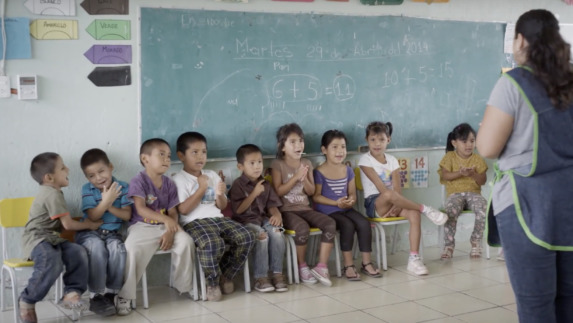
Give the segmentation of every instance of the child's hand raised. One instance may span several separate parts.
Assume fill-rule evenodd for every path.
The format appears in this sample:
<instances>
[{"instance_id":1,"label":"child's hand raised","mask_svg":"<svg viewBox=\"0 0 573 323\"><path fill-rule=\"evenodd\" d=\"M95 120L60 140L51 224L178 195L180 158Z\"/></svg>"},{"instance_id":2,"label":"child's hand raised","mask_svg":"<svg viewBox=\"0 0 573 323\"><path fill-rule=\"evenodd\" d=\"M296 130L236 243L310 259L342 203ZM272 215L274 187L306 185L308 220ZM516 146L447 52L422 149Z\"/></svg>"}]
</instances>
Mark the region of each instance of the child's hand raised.
<instances>
[{"instance_id":1,"label":"child's hand raised","mask_svg":"<svg viewBox=\"0 0 573 323\"><path fill-rule=\"evenodd\" d=\"M215 192L216 196L220 196L224 195L226 190L226 186L224 182L219 182L217 185Z\"/></svg>"},{"instance_id":2,"label":"child's hand raised","mask_svg":"<svg viewBox=\"0 0 573 323\"><path fill-rule=\"evenodd\" d=\"M116 199L120 196L122 186L117 183L118 182L113 182L109 188L103 187L102 196L102 202L107 204L111 206Z\"/></svg>"},{"instance_id":3,"label":"child's hand raised","mask_svg":"<svg viewBox=\"0 0 573 323\"><path fill-rule=\"evenodd\" d=\"M301 166L298 170L295 176L302 182L303 181L306 179L308 171L309 171L309 166L307 165L301 165Z\"/></svg>"},{"instance_id":4,"label":"child's hand raised","mask_svg":"<svg viewBox=\"0 0 573 323\"><path fill-rule=\"evenodd\" d=\"M254 190L253 188L252 194L254 194L254 197L257 197L262 193L265 191L263 183L264 185L265 179L261 180L256 184Z\"/></svg>"},{"instance_id":5,"label":"child's hand raised","mask_svg":"<svg viewBox=\"0 0 573 323\"><path fill-rule=\"evenodd\" d=\"M203 174L197 178L197 181L199 185L199 187L207 187L209 183L209 177L207 175Z\"/></svg>"}]
</instances>

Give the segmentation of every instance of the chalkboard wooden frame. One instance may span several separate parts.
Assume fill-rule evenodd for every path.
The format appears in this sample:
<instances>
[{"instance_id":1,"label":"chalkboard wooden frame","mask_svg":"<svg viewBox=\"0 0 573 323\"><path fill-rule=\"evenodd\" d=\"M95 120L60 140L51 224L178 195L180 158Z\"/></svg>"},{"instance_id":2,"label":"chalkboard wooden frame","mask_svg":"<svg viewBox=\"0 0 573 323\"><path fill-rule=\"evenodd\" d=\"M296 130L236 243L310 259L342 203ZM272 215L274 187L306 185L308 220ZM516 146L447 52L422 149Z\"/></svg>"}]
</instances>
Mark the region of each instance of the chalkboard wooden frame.
<instances>
[{"instance_id":1,"label":"chalkboard wooden frame","mask_svg":"<svg viewBox=\"0 0 573 323\"><path fill-rule=\"evenodd\" d=\"M508 56L503 53L504 23L447 21L393 16L361 16L215 11L187 9L141 8L141 140L159 136L167 140L174 151L176 138L184 131L199 131L208 138L209 158L233 158L237 148L244 143L254 143L261 147L264 155L274 155L276 148L275 132L282 124L298 122L305 132L305 151L310 154L320 153L320 139L324 131L335 128L344 131L348 138L348 150L354 150L365 143L364 132L367 123L376 120L393 122L395 130L389 148L414 148L444 146L448 132L458 123L468 122L477 128L491 90L500 74L501 67L509 65Z\"/></svg>"}]
</instances>

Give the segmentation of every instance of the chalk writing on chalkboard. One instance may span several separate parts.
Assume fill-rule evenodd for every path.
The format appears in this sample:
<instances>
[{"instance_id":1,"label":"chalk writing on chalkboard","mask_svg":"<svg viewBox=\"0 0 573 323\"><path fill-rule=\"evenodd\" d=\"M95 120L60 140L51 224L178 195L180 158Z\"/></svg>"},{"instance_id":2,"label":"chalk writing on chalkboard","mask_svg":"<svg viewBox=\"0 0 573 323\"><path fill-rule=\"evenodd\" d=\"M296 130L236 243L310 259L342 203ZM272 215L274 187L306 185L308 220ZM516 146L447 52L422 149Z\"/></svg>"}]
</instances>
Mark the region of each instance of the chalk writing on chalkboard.
<instances>
[{"instance_id":1,"label":"chalk writing on chalkboard","mask_svg":"<svg viewBox=\"0 0 573 323\"><path fill-rule=\"evenodd\" d=\"M504 24L495 23L441 21L402 17L371 17L295 14L250 13L176 9L141 8L141 138L162 137L173 145L180 132L193 130L204 133L208 139L209 157L232 157L239 146L247 142L259 145L265 154L274 154L276 149L275 132L282 124L298 122L305 132L305 152L319 154L321 133L329 129L337 128L347 133L349 149L355 149L364 142L364 128L373 120L391 121L395 127L390 148L433 146L443 146L450 127L461 122L469 122L477 127L493 85L506 61L503 51Z\"/></svg>"}]
</instances>

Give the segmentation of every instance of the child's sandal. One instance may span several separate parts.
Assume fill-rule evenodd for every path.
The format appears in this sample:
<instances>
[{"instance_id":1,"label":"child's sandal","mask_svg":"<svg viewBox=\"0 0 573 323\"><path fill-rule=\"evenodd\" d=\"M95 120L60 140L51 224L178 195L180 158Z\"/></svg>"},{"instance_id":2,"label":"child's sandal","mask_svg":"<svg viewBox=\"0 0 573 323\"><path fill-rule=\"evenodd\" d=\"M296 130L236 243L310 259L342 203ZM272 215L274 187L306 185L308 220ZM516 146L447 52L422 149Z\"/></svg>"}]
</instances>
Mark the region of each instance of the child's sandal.
<instances>
[{"instance_id":1,"label":"child's sandal","mask_svg":"<svg viewBox=\"0 0 573 323\"><path fill-rule=\"evenodd\" d=\"M65 295L64 296L58 303L59 306L65 309L72 310L77 310L82 311L86 309L88 307L86 303L81 299L81 295L78 293L74 291L73 291Z\"/></svg>"},{"instance_id":2,"label":"child's sandal","mask_svg":"<svg viewBox=\"0 0 573 323\"><path fill-rule=\"evenodd\" d=\"M359 281L361 280L356 268L355 265L351 265L349 266L344 266L343 269L343 273L347 279L347 280L352 281ZM350 269L354 270L354 274L355 275L351 276L346 275L346 272Z\"/></svg>"},{"instance_id":3,"label":"child's sandal","mask_svg":"<svg viewBox=\"0 0 573 323\"><path fill-rule=\"evenodd\" d=\"M374 263L370 262L366 264L362 264L361 272L369 276L374 278L378 278L382 277L382 274L378 272L376 268L373 264ZM370 273L372 272L368 271L366 267L367 267L370 266L377 272L374 273Z\"/></svg>"},{"instance_id":4,"label":"child's sandal","mask_svg":"<svg viewBox=\"0 0 573 323\"><path fill-rule=\"evenodd\" d=\"M35 305L26 303L20 300L19 303L19 313L20 319L22 323L37 323L37 316L35 310Z\"/></svg>"},{"instance_id":5,"label":"child's sandal","mask_svg":"<svg viewBox=\"0 0 573 323\"><path fill-rule=\"evenodd\" d=\"M445 247L443 252L441 256L441 259L449 259L453 258L453 254L454 250L453 247Z\"/></svg>"},{"instance_id":6,"label":"child's sandal","mask_svg":"<svg viewBox=\"0 0 573 323\"><path fill-rule=\"evenodd\" d=\"M470 258L481 258L482 254L482 248L477 243L476 245L472 244L472 247L470 251Z\"/></svg>"}]
</instances>

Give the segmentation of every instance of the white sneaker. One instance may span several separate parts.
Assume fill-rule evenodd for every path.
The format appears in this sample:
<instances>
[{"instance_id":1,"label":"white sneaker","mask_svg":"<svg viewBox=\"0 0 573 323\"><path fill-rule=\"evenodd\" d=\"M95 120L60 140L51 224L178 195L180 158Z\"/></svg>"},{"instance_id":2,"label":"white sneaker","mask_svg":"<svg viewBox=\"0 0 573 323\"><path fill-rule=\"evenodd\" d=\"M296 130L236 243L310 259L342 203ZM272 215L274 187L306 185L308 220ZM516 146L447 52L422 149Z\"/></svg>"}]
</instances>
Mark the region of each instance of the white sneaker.
<instances>
[{"instance_id":1,"label":"white sneaker","mask_svg":"<svg viewBox=\"0 0 573 323\"><path fill-rule=\"evenodd\" d=\"M444 213L431 207L431 206L424 205L424 209L423 214L427 216L433 223L437 225L441 225L445 224L448 219L447 215Z\"/></svg>"},{"instance_id":2,"label":"white sneaker","mask_svg":"<svg viewBox=\"0 0 573 323\"><path fill-rule=\"evenodd\" d=\"M505 257L504 254L503 249L500 249L498 254L497 256L497 260L500 261L505 261Z\"/></svg>"},{"instance_id":3,"label":"white sneaker","mask_svg":"<svg viewBox=\"0 0 573 323\"><path fill-rule=\"evenodd\" d=\"M317 282L317 280L313 275L310 270L308 266L304 266L306 267L299 268L299 276L301 281L306 284L316 284Z\"/></svg>"},{"instance_id":4,"label":"white sneaker","mask_svg":"<svg viewBox=\"0 0 573 323\"><path fill-rule=\"evenodd\" d=\"M410 255L409 258L407 268L408 271L415 274L416 275L420 276L421 275L426 275L429 273L427 267L423 264L422 260L419 255Z\"/></svg>"},{"instance_id":5,"label":"white sneaker","mask_svg":"<svg viewBox=\"0 0 573 323\"><path fill-rule=\"evenodd\" d=\"M117 315L121 316L125 316L130 314L132 310L131 305L131 300L123 298L118 296L117 298L117 302L116 306L117 310Z\"/></svg>"}]
</instances>

